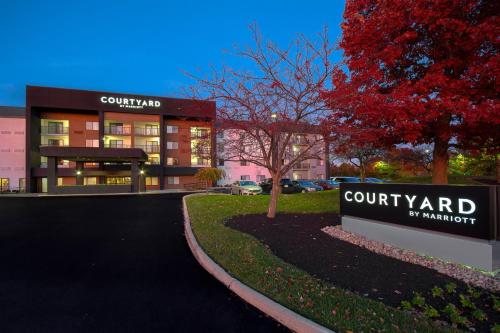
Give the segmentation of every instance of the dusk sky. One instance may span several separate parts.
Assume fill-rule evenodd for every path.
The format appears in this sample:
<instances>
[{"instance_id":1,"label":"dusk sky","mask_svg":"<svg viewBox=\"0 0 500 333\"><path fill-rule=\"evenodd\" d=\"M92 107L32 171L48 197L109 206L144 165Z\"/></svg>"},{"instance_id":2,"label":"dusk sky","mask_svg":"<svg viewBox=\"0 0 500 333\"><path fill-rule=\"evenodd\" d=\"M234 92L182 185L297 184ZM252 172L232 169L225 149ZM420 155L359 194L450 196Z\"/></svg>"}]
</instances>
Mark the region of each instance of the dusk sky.
<instances>
[{"instance_id":1,"label":"dusk sky","mask_svg":"<svg viewBox=\"0 0 500 333\"><path fill-rule=\"evenodd\" d=\"M344 4L343 0L289 1L275 0L233 1L99 1L95 0L79 1L24 1L0 0L0 105L25 106L25 85L36 85L177 97L182 97L182 88L194 83L184 75L183 71L194 72L205 69L211 65L227 64L237 68L247 65L225 51L231 51L234 45L244 46L251 45L251 35L247 26L254 22L258 24L265 38L270 39L281 45L287 45L299 32L313 38L324 26L328 26L332 43L341 36L340 26Z\"/></svg>"}]
</instances>

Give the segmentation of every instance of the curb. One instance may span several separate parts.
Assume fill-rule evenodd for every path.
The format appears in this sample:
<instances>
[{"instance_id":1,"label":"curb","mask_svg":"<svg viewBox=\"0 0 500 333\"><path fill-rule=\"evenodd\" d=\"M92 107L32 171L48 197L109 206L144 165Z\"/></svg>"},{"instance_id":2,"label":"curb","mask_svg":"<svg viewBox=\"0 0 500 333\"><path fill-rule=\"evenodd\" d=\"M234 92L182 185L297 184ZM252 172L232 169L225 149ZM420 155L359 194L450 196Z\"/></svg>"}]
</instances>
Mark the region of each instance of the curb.
<instances>
[{"instance_id":1,"label":"curb","mask_svg":"<svg viewBox=\"0 0 500 333\"><path fill-rule=\"evenodd\" d=\"M183 207L185 236L192 253L200 265L229 289L245 301L288 328L293 331L301 333L303 332L320 333L334 333L334 332L292 311L244 284L230 275L206 254L198 243L191 228L191 224L187 208L186 197L198 196L207 194L191 194L183 197Z\"/></svg>"}]
</instances>

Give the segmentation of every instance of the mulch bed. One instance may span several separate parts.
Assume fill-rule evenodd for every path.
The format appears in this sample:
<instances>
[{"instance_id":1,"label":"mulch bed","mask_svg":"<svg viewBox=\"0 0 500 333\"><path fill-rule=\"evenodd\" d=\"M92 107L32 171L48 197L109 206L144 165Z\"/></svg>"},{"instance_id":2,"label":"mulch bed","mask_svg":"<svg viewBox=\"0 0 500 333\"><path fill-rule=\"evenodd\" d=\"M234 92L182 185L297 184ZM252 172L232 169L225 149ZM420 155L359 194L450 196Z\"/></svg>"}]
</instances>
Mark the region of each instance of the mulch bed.
<instances>
[{"instance_id":1,"label":"mulch bed","mask_svg":"<svg viewBox=\"0 0 500 333\"><path fill-rule=\"evenodd\" d=\"M468 286L463 282L440 273L432 269L375 253L345 241L331 237L320 230L327 226L340 224L340 216L331 212L322 214L278 214L274 220L270 220L263 214L256 214L236 216L226 221L226 225L232 228L252 235L270 247L273 253L285 261L296 266L321 279L337 286L395 307L399 307L403 300L412 300L415 291L427 297L434 286L442 287L451 281L457 285L456 298L461 292L466 293ZM492 322L498 322L498 313L492 310L487 312L490 323L478 323L475 327L476 331L482 331L489 332L489 328ZM481 304L481 302L491 302L488 297L482 297L476 301L482 308L490 308L490 304ZM428 303L442 309L441 301L426 297ZM492 292L480 290L488 295Z\"/></svg>"}]
</instances>

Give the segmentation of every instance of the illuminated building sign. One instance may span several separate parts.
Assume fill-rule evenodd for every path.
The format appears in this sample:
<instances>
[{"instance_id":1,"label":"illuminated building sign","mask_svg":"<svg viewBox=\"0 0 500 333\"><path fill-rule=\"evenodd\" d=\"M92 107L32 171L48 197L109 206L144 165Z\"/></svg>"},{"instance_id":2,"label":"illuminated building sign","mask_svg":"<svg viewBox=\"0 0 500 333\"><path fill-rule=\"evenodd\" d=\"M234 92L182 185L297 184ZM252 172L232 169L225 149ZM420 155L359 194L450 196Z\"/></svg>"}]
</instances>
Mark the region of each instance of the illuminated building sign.
<instances>
[{"instance_id":1,"label":"illuminated building sign","mask_svg":"<svg viewBox=\"0 0 500 333\"><path fill-rule=\"evenodd\" d=\"M141 109L148 108L159 108L161 105L160 101L156 100L147 99L133 98L118 97L110 96L101 96L99 101L103 104L107 104L116 105L122 108Z\"/></svg>"},{"instance_id":2,"label":"illuminated building sign","mask_svg":"<svg viewBox=\"0 0 500 333\"><path fill-rule=\"evenodd\" d=\"M395 184L341 183L340 190L341 214L407 226L484 239L494 239L494 218L495 194L494 189L487 186L458 186L436 185Z\"/></svg>"}]
</instances>

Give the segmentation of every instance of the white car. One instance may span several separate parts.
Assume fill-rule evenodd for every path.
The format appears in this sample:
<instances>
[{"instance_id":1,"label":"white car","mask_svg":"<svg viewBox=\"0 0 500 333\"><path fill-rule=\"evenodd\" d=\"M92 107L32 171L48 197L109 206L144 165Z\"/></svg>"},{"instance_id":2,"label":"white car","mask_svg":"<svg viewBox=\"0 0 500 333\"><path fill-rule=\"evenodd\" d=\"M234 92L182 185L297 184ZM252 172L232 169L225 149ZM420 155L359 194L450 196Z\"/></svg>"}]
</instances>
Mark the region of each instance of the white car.
<instances>
[{"instance_id":1,"label":"white car","mask_svg":"<svg viewBox=\"0 0 500 333\"><path fill-rule=\"evenodd\" d=\"M253 181L243 180L239 180L241 181L236 181L232 184L231 189L231 194L244 195L254 195L261 194L262 192L262 188Z\"/></svg>"}]
</instances>

